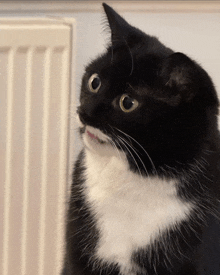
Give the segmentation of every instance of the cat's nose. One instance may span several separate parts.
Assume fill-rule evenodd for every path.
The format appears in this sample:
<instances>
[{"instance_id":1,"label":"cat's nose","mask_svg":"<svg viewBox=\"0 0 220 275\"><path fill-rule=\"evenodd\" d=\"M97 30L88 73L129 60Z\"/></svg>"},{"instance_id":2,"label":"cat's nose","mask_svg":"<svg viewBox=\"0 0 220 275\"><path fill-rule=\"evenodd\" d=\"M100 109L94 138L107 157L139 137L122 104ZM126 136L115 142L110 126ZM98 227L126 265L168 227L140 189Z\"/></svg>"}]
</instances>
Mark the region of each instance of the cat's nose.
<instances>
[{"instance_id":1,"label":"cat's nose","mask_svg":"<svg viewBox=\"0 0 220 275\"><path fill-rule=\"evenodd\" d=\"M88 116L85 112L82 107L78 107L77 110L78 115L80 120L83 124L87 124Z\"/></svg>"},{"instance_id":2,"label":"cat's nose","mask_svg":"<svg viewBox=\"0 0 220 275\"><path fill-rule=\"evenodd\" d=\"M78 107L77 111L80 121L84 124L86 124L85 121L84 117L83 119L83 114L81 109L79 108Z\"/></svg>"},{"instance_id":3,"label":"cat's nose","mask_svg":"<svg viewBox=\"0 0 220 275\"><path fill-rule=\"evenodd\" d=\"M82 107L78 106L76 112L78 115L80 111L80 108Z\"/></svg>"}]
</instances>

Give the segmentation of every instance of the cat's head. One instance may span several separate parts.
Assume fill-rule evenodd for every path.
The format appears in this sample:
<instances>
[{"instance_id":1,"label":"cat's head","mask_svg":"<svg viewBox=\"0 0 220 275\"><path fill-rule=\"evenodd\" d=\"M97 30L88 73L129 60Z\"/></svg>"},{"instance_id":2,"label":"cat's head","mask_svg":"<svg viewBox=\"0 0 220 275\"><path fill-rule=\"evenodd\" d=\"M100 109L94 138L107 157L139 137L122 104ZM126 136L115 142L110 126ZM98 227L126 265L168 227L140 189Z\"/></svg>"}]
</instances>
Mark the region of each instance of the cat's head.
<instances>
[{"instance_id":1,"label":"cat's head","mask_svg":"<svg viewBox=\"0 0 220 275\"><path fill-rule=\"evenodd\" d=\"M111 32L111 43L106 52L88 65L82 80L80 103L78 110L80 119L83 124L81 131L86 145L98 153L105 152L105 148L112 148L116 147L120 150L125 152L130 163L134 170L137 170L137 164L143 169L151 170L165 165L170 166L189 161L194 158L207 143L216 135L217 127L218 99L211 80L208 75L198 64L182 53L177 53L166 47L154 37L148 35L130 25L108 5L103 4Z\"/></svg>"}]
</instances>

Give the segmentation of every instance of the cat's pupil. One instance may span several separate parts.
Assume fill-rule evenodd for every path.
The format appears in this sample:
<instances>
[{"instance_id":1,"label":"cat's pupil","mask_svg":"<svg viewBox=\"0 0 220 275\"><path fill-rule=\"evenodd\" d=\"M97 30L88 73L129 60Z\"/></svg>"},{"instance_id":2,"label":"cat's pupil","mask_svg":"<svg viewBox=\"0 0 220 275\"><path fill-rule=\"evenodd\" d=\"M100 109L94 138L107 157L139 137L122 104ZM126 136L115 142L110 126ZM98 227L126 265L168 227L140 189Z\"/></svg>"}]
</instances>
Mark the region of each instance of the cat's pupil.
<instances>
[{"instance_id":1,"label":"cat's pupil","mask_svg":"<svg viewBox=\"0 0 220 275\"><path fill-rule=\"evenodd\" d=\"M123 99L123 107L127 110L131 109L134 103L133 99L131 97L127 96Z\"/></svg>"},{"instance_id":2,"label":"cat's pupil","mask_svg":"<svg viewBox=\"0 0 220 275\"><path fill-rule=\"evenodd\" d=\"M101 82L99 77L95 77L92 81L91 85L94 90L96 90L99 86Z\"/></svg>"}]
</instances>

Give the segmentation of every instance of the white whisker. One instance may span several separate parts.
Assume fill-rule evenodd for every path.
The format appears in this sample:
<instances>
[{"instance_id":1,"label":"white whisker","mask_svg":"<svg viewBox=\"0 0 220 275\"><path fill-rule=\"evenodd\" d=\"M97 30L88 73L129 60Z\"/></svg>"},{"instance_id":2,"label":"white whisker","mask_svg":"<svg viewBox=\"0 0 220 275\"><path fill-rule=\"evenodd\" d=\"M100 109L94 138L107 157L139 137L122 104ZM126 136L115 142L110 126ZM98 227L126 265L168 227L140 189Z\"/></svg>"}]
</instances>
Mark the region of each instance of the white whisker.
<instances>
[{"instance_id":1,"label":"white whisker","mask_svg":"<svg viewBox=\"0 0 220 275\"><path fill-rule=\"evenodd\" d=\"M148 159L149 159L154 170L156 173L156 168L151 158L147 152L139 142L135 139L126 133L115 127L114 128L126 136L131 139L138 145L139 145L139 146L145 153L148 157Z\"/></svg>"},{"instance_id":2,"label":"white whisker","mask_svg":"<svg viewBox=\"0 0 220 275\"><path fill-rule=\"evenodd\" d=\"M120 159L122 160L122 158L119 150L117 146L113 140L110 140L110 142L114 148L115 148Z\"/></svg>"},{"instance_id":3,"label":"white whisker","mask_svg":"<svg viewBox=\"0 0 220 275\"><path fill-rule=\"evenodd\" d=\"M121 140L121 142L123 145L123 147L124 145L130 155L134 161L137 168L139 172L140 176L143 176L141 172L140 168L135 158L132 153L129 149L127 145L122 141L124 140Z\"/></svg>"},{"instance_id":4,"label":"white whisker","mask_svg":"<svg viewBox=\"0 0 220 275\"><path fill-rule=\"evenodd\" d=\"M145 165L141 158L133 146L129 144L126 140L121 137L118 138L122 140L123 140L133 151L139 159L141 162L147 175L149 175Z\"/></svg>"}]
</instances>

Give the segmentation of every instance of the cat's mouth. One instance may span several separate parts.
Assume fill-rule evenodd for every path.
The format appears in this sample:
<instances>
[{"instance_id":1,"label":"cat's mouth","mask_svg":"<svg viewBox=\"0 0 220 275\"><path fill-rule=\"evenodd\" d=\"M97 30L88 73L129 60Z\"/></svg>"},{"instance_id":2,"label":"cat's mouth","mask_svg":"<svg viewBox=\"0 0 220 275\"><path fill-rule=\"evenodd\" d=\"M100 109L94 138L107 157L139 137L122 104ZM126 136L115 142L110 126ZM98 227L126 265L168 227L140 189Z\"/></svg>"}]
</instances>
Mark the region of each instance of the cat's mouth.
<instances>
[{"instance_id":1,"label":"cat's mouth","mask_svg":"<svg viewBox=\"0 0 220 275\"><path fill-rule=\"evenodd\" d=\"M100 130L91 126L87 126L89 125L85 126L85 137L88 141L92 141L96 143L97 144L104 144L109 143L110 139L109 137Z\"/></svg>"},{"instance_id":2,"label":"cat's mouth","mask_svg":"<svg viewBox=\"0 0 220 275\"><path fill-rule=\"evenodd\" d=\"M109 143L111 139L108 135L104 134L102 131L97 128L84 124L79 117L80 116L77 116L78 120L79 128L80 126L80 132L83 136L83 141L84 139L85 144L90 145L88 144L95 145L93 144L101 145Z\"/></svg>"},{"instance_id":3,"label":"cat's mouth","mask_svg":"<svg viewBox=\"0 0 220 275\"><path fill-rule=\"evenodd\" d=\"M96 141L101 144L107 143L105 142L107 141L104 141L97 136L92 133L91 132L87 130L86 133L91 139Z\"/></svg>"}]
</instances>

